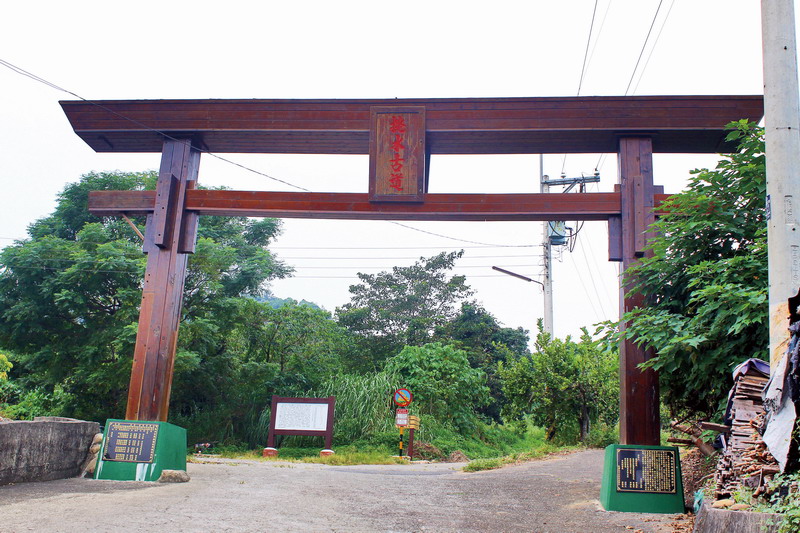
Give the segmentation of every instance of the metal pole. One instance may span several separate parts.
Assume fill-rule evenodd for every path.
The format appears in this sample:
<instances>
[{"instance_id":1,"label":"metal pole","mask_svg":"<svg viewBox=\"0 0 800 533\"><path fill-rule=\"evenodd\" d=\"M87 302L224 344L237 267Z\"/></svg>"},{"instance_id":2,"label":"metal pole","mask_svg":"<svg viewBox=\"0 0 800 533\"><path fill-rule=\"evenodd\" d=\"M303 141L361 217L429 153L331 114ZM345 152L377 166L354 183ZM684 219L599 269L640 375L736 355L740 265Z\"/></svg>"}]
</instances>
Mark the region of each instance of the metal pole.
<instances>
[{"instance_id":1,"label":"metal pole","mask_svg":"<svg viewBox=\"0 0 800 533\"><path fill-rule=\"evenodd\" d=\"M553 306L552 283L552 252L548 232L549 221L543 224L543 253L545 270L543 287L544 291L544 330L552 339L553 335ZM540 193L549 193L549 185L545 183L543 164L543 154L540 154Z\"/></svg>"},{"instance_id":2,"label":"metal pole","mask_svg":"<svg viewBox=\"0 0 800 533\"><path fill-rule=\"evenodd\" d=\"M788 342L788 299L796 294L800 285L800 236L796 211L800 206L794 196L800 192L800 112L793 0L762 0L762 30L765 112L767 195L770 331L770 364L774 367L785 353Z\"/></svg>"}]
</instances>

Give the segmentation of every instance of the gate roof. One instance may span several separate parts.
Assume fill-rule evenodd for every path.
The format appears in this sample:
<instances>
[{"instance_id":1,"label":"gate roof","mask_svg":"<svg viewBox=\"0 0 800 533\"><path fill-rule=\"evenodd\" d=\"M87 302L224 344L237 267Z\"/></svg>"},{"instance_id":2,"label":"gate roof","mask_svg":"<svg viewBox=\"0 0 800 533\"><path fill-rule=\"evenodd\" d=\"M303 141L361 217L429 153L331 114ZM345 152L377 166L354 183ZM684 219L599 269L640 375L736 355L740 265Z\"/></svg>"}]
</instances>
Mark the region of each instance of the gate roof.
<instances>
[{"instance_id":1,"label":"gate roof","mask_svg":"<svg viewBox=\"0 0 800 533\"><path fill-rule=\"evenodd\" d=\"M427 148L433 154L615 153L619 136L640 134L652 136L654 153L712 153L728 151L735 147L725 142L725 124L740 119L760 120L763 115L763 96L656 96L422 99L302 100L130 100L64 101L60 102L75 132L97 152L161 152L164 134L174 137L194 136L200 148L213 152L272 153L369 154L370 107L375 106L425 106Z\"/></svg>"}]
</instances>

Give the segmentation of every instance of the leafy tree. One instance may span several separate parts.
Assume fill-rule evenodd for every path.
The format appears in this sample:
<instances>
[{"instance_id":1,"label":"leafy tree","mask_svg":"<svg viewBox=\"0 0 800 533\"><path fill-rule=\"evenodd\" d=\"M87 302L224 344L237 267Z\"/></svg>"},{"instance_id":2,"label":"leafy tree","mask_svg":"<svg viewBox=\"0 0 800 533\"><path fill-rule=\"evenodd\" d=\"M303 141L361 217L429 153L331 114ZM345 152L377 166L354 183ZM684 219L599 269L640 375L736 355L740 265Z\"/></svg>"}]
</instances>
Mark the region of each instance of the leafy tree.
<instances>
[{"instance_id":1,"label":"leafy tree","mask_svg":"<svg viewBox=\"0 0 800 533\"><path fill-rule=\"evenodd\" d=\"M377 369L385 359L395 354L405 345L420 346L434 339L438 328L443 327L458 314L456 305L471 294L471 289L466 285L464 275L449 276L449 272L457 259L464 254L460 252L443 253L429 258L422 258L410 267L394 267L391 272L383 272L376 274L357 274L362 283L350 287L351 301L336 310L337 319L340 324L361 337L361 361L356 363L360 368Z\"/></svg>"},{"instance_id":2,"label":"leafy tree","mask_svg":"<svg viewBox=\"0 0 800 533\"><path fill-rule=\"evenodd\" d=\"M520 357L528 353L528 333L522 328L503 328L493 315L476 302L463 302L457 316L444 327L440 338L448 339L461 349L467 352L471 366L485 372L490 393L490 401L478 410L480 414L499 422L501 418L501 408L505 401L502 388L502 383L497 373L498 363L514 357Z\"/></svg>"},{"instance_id":3,"label":"leafy tree","mask_svg":"<svg viewBox=\"0 0 800 533\"><path fill-rule=\"evenodd\" d=\"M418 346L407 346L397 355L386 361L385 372L393 376L414 394L414 405L420 414L431 414L441 422L451 422L462 433L474 429L476 421L475 408L485 405L489 399L484 373L469 364L467 353L454 347L436 342Z\"/></svg>"},{"instance_id":4,"label":"leafy tree","mask_svg":"<svg viewBox=\"0 0 800 533\"><path fill-rule=\"evenodd\" d=\"M58 393L65 410L62 414L98 419L118 415L124 408L137 322L145 257L141 252L138 239L125 222L114 219L99 220L85 211L89 190L126 188L141 189L154 187L156 173L116 173L86 174L79 183L68 185L60 195L54 214L32 224L29 229L30 239L5 248L0 255L0 347L15 351L17 364L12 371L16 382L27 391L41 390L42 397ZM263 249L279 230L278 221L251 222L244 218L212 219L201 220L197 252L190 258L185 293L184 320L202 323L216 307L213 302L221 298L258 293L269 279L287 275L288 269ZM189 359L181 359L175 364L189 364Z\"/></svg>"},{"instance_id":5,"label":"leafy tree","mask_svg":"<svg viewBox=\"0 0 800 533\"><path fill-rule=\"evenodd\" d=\"M653 257L646 257L624 274L628 280L636 280L631 292L646 296L647 306L622 316L629 325L621 335L615 323L606 324L606 342L615 344L624 336L643 346L653 348L656 356L646 364L658 370L665 398L673 410L687 409L694 412L712 413L719 407L729 387L729 373L736 364L749 357L766 357L768 342L768 317L765 194L766 190L763 130L743 120L733 124L728 139L740 141L738 151L723 158L713 170L693 170L687 190L670 197L663 206L666 213L653 225L657 236L647 244Z\"/></svg>"},{"instance_id":6,"label":"leafy tree","mask_svg":"<svg viewBox=\"0 0 800 533\"><path fill-rule=\"evenodd\" d=\"M543 329L540 321L534 353L499 365L498 371L503 383L503 390L508 401L503 408L504 418L508 421L520 420L530 415L534 422L545 427L548 439L553 439L557 434L568 440L571 433L577 426L581 442L585 440L593 423L601 419L614 424L618 416L618 360L615 354L600 349L584 329L579 343L573 342L569 336L564 340L551 338Z\"/></svg>"}]
</instances>

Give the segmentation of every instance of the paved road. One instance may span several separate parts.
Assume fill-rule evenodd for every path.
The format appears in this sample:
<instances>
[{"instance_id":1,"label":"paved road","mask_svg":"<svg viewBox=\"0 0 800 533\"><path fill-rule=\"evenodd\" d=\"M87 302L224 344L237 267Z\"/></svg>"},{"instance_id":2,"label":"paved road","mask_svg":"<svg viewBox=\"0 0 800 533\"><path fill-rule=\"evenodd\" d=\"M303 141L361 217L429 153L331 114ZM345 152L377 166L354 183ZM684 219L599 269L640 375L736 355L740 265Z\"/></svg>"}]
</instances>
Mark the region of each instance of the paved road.
<instances>
[{"instance_id":1,"label":"paved road","mask_svg":"<svg viewBox=\"0 0 800 533\"><path fill-rule=\"evenodd\" d=\"M461 473L457 464L331 467L326 465L232 461L188 465L191 482L182 484L102 481L75 479L0 487L0 532L216 532L307 531L318 532L375 531L466 531L518 531L544 533L667 532L673 516L604 512L598 502L603 450L592 450L496 470L473 473Z\"/></svg>"}]
</instances>

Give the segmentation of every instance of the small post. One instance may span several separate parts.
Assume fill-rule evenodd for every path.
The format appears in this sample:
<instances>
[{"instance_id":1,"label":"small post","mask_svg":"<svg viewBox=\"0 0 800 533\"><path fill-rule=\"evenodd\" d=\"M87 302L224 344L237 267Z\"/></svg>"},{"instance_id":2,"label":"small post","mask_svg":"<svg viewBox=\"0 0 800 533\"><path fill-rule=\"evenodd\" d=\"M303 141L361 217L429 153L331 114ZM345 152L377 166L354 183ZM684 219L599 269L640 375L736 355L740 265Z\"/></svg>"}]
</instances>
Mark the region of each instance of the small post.
<instances>
[{"instance_id":1,"label":"small post","mask_svg":"<svg viewBox=\"0 0 800 533\"><path fill-rule=\"evenodd\" d=\"M399 429L400 438L399 443L399 456L403 458L403 439L404 427L400 426Z\"/></svg>"},{"instance_id":2,"label":"small post","mask_svg":"<svg viewBox=\"0 0 800 533\"><path fill-rule=\"evenodd\" d=\"M415 430L412 426L409 431L409 435L408 454L410 460L413 461L413 452L414 438Z\"/></svg>"}]
</instances>

